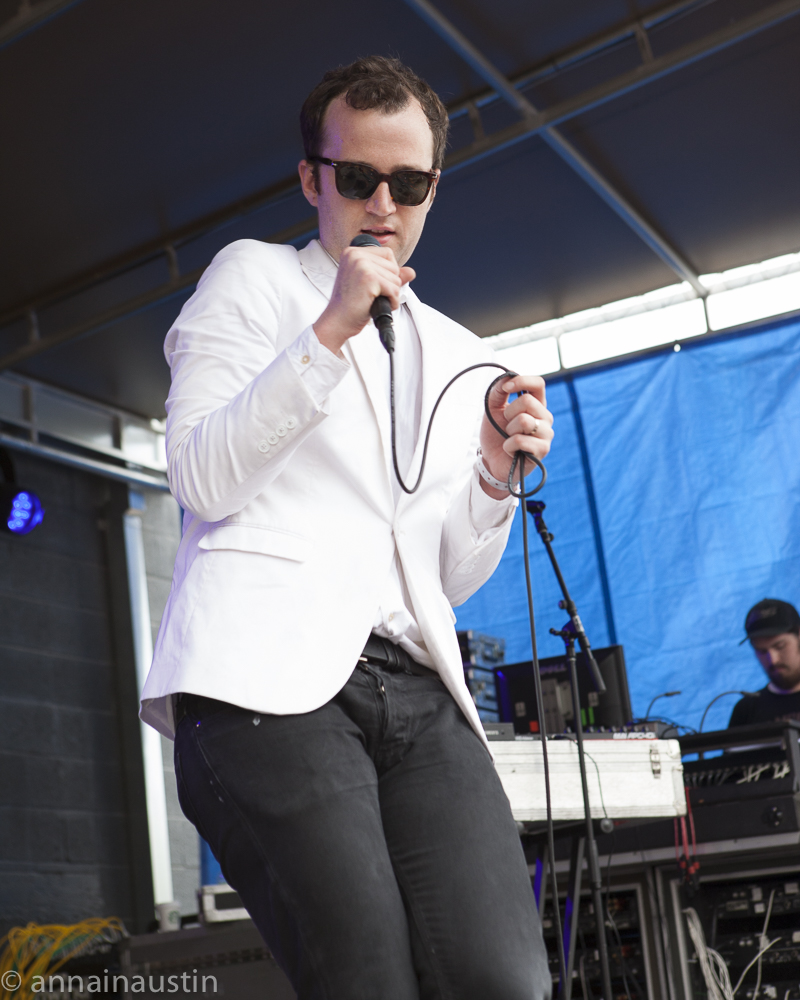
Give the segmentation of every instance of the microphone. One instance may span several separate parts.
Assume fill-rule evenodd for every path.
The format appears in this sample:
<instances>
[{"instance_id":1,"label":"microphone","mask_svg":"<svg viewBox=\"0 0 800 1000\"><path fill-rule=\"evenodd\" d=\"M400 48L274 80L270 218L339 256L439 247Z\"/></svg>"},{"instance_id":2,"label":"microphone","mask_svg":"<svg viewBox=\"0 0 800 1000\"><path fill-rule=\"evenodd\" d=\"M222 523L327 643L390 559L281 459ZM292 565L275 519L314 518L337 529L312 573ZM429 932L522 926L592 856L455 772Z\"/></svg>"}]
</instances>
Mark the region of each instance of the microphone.
<instances>
[{"instance_id":1,"label":"microphone","mask_svg":"<svg viewBox=\"0 0 800 1000\"><path fill-rule=\"evenodd\" d=\"M755 692L743 690L734 689L732 690L724 691L716 696L709 702L704 711L701 720L698 732L702 733L705 720L709 710L715 702L726 695L737 694L746 697L760 697L760 692L756 691Z\"/></svg>"},{"instance_id":2,"label":"microphone","mask_svg":"<svg viewBox=\"0 0 800 1000\"><path fill-rule=\"evenodd\" d=\"M390 354L394 352L395 340L394 335L391 306L388 297L380 295L376 297L370 310L370 314L379 333L380 340L386 351ZM375 246L380 247L380 242L373 236L366 234L359 234L351 242L350 246L357 247Z\"/></svg>"},{"instance_id":3,"label":"microphone","mask_svg":"<svg viewBox=\"0 0 800 1000\"><path fill-rule=\"evenodd\" d=\"M666 697L674 697L682 694L682 692L678 690L674 691L670 691L661 693L655 696L651 701L648 707L644 720L645 722L649 720L650 713L655 702L661 698Z\"/></svg>"}]
</instances>

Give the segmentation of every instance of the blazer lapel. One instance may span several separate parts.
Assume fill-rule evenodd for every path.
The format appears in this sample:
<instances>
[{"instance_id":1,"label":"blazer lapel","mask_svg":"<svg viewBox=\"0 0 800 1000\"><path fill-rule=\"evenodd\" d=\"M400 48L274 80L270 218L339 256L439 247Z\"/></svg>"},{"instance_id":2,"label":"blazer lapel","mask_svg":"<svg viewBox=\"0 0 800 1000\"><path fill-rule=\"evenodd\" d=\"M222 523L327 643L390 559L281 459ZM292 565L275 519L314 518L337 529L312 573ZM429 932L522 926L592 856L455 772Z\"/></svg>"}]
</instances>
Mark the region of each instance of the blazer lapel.
<instances>
[{"instance_id":1,"label":"blazer lapel","mask_svg":"<svg viewBox=\"0 0 800 1000\"><path fill-rule=\"evenodd\" d=\"M390 485L393 474L391 451L390 409L387 398L389 377L389 362L379 342L377 331L371 323L361 333L349 339L342 350L355 366L368 394L379 430L386 473ZM376 349L376 344L380 349L380 354Z\"/></svg>"}]
</instances>

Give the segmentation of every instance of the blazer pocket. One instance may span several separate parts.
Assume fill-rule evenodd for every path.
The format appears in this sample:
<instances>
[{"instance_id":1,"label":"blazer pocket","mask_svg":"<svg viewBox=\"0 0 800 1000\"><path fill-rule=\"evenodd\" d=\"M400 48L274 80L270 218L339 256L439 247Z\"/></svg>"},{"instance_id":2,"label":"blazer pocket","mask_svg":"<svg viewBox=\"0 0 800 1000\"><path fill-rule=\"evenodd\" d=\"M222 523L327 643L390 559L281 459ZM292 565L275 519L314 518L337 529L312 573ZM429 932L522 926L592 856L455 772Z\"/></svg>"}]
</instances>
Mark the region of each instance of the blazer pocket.
<instances>
[{"instance_id":1,"label":"blazer pocket","mask_svg":"<svg viewBox=\"0 0 800 1000\"><path fill-rule=\"evenodd\" d=\"M198 542L198 548L205 550L233 550L268 555L299 562L305 561L309 555L310 543L308 539L295 533L280 529L234 523L218 525L210 529Z\"/></svg>"}]
</instances>

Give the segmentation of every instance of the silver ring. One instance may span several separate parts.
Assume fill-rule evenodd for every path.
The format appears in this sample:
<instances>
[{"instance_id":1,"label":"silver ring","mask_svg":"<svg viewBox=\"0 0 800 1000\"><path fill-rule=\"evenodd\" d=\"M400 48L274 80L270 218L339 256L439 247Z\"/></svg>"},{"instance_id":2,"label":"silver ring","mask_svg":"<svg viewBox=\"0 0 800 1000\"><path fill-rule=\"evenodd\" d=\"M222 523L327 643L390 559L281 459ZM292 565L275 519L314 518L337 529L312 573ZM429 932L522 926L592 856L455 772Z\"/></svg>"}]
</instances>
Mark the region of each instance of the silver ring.
<instances>
[{"instance_id":1,"label":"silver ring","mask_svg":"<svg viewBox=\"0 0 800 1000\"><path fill-rule=\"evenodd\" d=\"M533 429L529 432L530 436L537 436L539 422L538 418L534 418L534 424Z\"/></svg>"}]
</instances>

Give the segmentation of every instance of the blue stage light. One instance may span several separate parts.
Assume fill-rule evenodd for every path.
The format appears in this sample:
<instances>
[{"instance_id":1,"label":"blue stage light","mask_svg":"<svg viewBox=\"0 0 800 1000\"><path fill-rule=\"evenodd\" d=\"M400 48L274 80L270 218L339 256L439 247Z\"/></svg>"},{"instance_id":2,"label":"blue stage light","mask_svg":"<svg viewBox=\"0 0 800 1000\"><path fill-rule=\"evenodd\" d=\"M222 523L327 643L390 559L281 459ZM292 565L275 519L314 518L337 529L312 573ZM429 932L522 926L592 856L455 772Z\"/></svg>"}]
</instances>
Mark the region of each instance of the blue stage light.
<instances>
[{"instance_id":1,"label":"blue stage light","mask_svg":"<svg viewBox=\"0 0 800 1000\"><path fill-rule=\"evenodd\" d=\"M39 499L35 494L27 490L17 490L10 495L10 503L7 507L6 525L9 531L15 534L24 535L30 533L36 526L42 522L45 512Z\"/></svg>"},{"instance_id":2,"label":"blue stage light","mask_svg":"<svg viewBox=\"0 0 800 1000\"><path fill-rule=\"evenodd\" d=\"M42 522L45 512L38 496L29 490L17 485L14 466L10 453L4 448L0 448L0 532L6 531L19 535L28 535Z\"/></svg>"}]
</instances>

